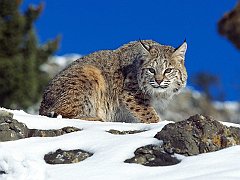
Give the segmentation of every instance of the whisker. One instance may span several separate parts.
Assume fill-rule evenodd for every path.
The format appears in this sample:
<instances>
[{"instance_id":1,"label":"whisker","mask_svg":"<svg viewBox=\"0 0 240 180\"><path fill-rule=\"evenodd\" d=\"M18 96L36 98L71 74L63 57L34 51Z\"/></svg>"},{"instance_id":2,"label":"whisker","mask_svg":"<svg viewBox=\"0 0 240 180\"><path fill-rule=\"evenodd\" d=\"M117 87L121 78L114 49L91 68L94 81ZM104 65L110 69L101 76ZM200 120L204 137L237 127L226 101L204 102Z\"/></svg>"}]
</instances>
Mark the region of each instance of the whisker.
<instances>
[{"instance_id":1,"label":"whisker","mask_svg":"<svg viewBox=\"0 0 240 180\"><path fill-rule=\"evenodd\" d=\"M165 82L162 83L165 85L169 85L169 83Z\"/></svg>"}]
</instances>

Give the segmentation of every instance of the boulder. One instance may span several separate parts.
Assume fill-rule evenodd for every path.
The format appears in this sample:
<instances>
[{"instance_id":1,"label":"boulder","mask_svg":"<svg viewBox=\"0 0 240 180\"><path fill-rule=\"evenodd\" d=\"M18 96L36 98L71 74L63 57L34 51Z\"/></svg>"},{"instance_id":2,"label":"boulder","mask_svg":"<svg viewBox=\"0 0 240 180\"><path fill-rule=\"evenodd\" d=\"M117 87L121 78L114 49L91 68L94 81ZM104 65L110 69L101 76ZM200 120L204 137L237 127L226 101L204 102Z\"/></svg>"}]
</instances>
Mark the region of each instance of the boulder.
<instances>
[{"instance_id":1,"label":"boulder","mask_svg":"<svg viewBox=\"0 0 240 180\"><path fill-rule=\"evenodd\" d=\"M161 146L153 145L148 145L139 148L134 152L135 156L131 158L124 161L126 163L135 163L140 164L146 166L165 166L174 165L180 162L173 154L167 153L164 150Z\"/></svg>"},{"instance_id":2,"label":"boulder","mask_svg":"<svg viewBox=\"0 0 240 180\"><path fill-rule=\"evenodd\" d=\"M188 119L180 122L167 124L162 130L155 135L155 139L156 138L163 141L163 145L162 146L167 153L176 153L188 156L195 155L202 153L211 152L219 150L228 147L240 144L240 129L235 127L228 127L224 125L210 117L197 114L197 115L192 116Z\"/></svg>"},{"instance_id":3,"label":"boulder","mask_svg":"<svg viewBox=\"0 0 240 180\"><path fill-rule=\"evenodd\" d=\"M140 133L145 131L147 130L136 130L122 131L111 129L108 131L107 132L112 134L119 135L133 134Z\"/></svg>"},{"instance_id":4,"label":"boulder","mask_svg":"<svg viewBox=\"0 0 240 180\"><path fill-rule=\"evenodd\" d=\"M46 130L34 129L30 129L23 123L16 121L18 120L13 119L13 114L9 112L2 110L0 110L0 142L17 140L20 139L31 137L51 137L58 136L69 133L74 132L82 130L81 129L74 127L66 127L59 129Z\"/></svg>"},{"instance_id":5,"label":"boulder","mask_svg":"<svg viewBox=\"0 0 240 180\"><path fill-rule=\"evenodd\" d=\"M0 142L7 141L9 141L21 139L27 137L28 133L28 129L26 125L22 123L17 121L18 120L13 119L13 114L3 110L0 110Z\"/></svg>"},{"instance_id":6,"label":"boulder","mask_svg":"<svg viewBox=\"0 0 240 180\"><path fill-rule=\"evenodd\" d=\"M60 129L47 130L33 129L29 129L28 136L29 137L53 137L58 136L69 133L74 132L82 130L75 127L65 127Z\"/></svg>"},{"instance_id":7,"label":"boulder","mask_svg":"<svg viewBox=\"0 0 240 180\"><path fill-rule=\"evenodd\" d=\"M64 164L77 163L84 160L89 157L93 155L93 154L79 149L73 150L63 150L59 149L54 152L51 152L45 155L44 158L45 162L49 164Z\"/></svg>"},{"instance_id":8,"label":"boulder","mask_svg":"<svg viewBox=\"0 0 240 180\"><path fill-rule=\"evenodd\" d=\"M180 154L186 156L198 155L198 154L216 151L224 148L240 144L240 128L234 127L228 127L208 116L204 116L199 114L197 114L185 120L178 122L165 125L163 129L154 136L156 138L164 142L160 145L149 145L137 148L134 153L134 157L126 160L123 162L130 163L134 163L141 164L147 166L166 166L175 164L180 163L180 159L176 158L176 154Z\"/></svg>"}]
</instances>

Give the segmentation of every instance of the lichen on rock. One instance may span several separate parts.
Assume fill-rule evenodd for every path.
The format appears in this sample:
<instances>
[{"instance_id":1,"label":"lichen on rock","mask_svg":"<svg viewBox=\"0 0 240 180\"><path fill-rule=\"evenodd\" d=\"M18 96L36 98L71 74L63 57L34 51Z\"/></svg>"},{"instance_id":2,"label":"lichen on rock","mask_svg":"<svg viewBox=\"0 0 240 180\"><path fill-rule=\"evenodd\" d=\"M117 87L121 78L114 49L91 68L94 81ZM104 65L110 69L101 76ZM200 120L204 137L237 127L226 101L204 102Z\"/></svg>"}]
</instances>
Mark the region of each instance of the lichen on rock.
<instances>
[{"instance_id":1,"label":"lichen on rock","mask_svg":"<svg viewBox=\"0 0 240 180\"><path fill-rule=\"evenodd\" d=\"M113 129L111 129L106 132L117 135L121 135L132 134L140 133L145 131L147 130L135 130L121 131Z\"/></svg>"},{"instance_id":2,"label":"lichen on rock","mask_svg":"<svg viewBox=\"0 0 240 180\"><path fill-rule=\"evenodd\" d=\"M9 112L2 110L0 110L0 142L7 141L16 140L24 138L28 135L28 129L26 125L22 123L17 121L18 120L13 119L13 114Z\"/></svg>"},{"instance_id":3,"label":"lichen on rock","mask_svg":"<svg viewBox=\"0 0 240 180\"><path fill-rule=\"evenodd\" d=\"M82 130L81 129L74 127L63 127L65 128L57 129L47 130L33 129L29 129L28 137L53 137L58 136L69 133L74 132Z\"/></svg>"},{"instance_id":4,"label":"lichen on rock","mask_svg":"<svg viewBox=\"0 0 240 180\"><path fill-rule=\"evenodd\" d=\"M17 140L20 139L32 137L53 137L58 136L69 133L74 132L82 130L81 129L74 127L66 127L59 129L42 130L40 129L29 129L25 124L13 119L13 114L4 110L0 110L0 142Z\"/></svg>"},{"instance_id":5,"label":"lichen on rock","mask_svg":"<svg viewBox=\"0 0 240 180\"><path fill-rule=\"evenodd\" d=\"M177 158L172 155L174 154L166 153L164 150L161 146L155 145L149 145L138 148L135 152L134 151L135 156L131 158L124 161L126 163L135 163L140 164L146 166L166 166L178 164L181 161L177 159Z\"/></svg>"},{"instance_id":6,"label":"lichen on rock","mask_svg":"<svg viewBox=\"0 0 240 180\"><path fill-rule=\"evenodd\" d=\"M162 130L155 135L156 139L163 140L163 147L166 152L171 153L176 153L185 155L189 156L192 155L196 155L202 153L211 152L235 145L240 144L240 128L230 127L225 126L219 122L210 117L197 114L197 115L192 116L188 119L180 122L167 124Z\"/></svg>"},{"instance_id":7,"label":"lichen on rock","mask_svg":"<svg viewBox=\"0 0 240 180\"><path fill-rule=\"evenodd\" d=\"M93 155L93 154L79 149L73 150L63 150L59 149L54 152L51 152L45 155L44 158L45 162L49 164L64 164L77 163L84 160L89 157Z\"/></svg>"},{"instance_id":8,"label":"lichen on rock","mask_svg":"<svg viewBox=\"0 0 240 180\"><path fill-rule=\"evenodd\" d=\"M178 122L165 125L161 131L157 133L154 137L164 142L160 145L149 145L138 148L134 153L135 155L131 158L124 161L130 163L134 163L141 164L147 166L164 166L177 164L181 161L176 158L175 154L179 154L187 156L196 155L203 153L216 151L224 148L240 144L240 128L234 127L229 127L225 126L219 122L210 117L197 114L198 115L191 116L189 119Z\"/></svg>"}]
</instances>

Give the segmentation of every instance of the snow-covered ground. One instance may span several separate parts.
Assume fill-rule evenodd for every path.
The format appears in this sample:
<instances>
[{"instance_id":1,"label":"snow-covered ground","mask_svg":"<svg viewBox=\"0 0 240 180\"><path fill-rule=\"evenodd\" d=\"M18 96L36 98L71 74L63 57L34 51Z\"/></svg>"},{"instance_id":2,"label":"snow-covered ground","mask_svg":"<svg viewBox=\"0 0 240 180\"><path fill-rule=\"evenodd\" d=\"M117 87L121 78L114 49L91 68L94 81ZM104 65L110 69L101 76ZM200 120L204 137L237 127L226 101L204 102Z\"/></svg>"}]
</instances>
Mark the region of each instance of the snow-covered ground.
<instances>
[{"instance_id":1,"label":"snow-covered ground","mask_svg":"<svg viewBox=\"0 0 240 180\"><path fill-rule=\"evenodd\" d=\"M124 163L124 160L133 157L135 150L139 147L150 144L158 144L162 142L152 137L159 131L169 122L165 121L155 124L140 124L89 122L85 121L56 118L51 118L35 115L29 115L22 111L9 111L14 113L14 118L21 122L25 123L29 128L42 129L58 129L67 126L74 126L84 130L55 137L36 137L7 142L0 142L0 180L40 180L44 179L59 180L71 179L88 180L152 180L168 179L171 180L179 179L188 180L227 179L225 180L233 179L240 180L240 146L236 146L216 152L203 154L190 157L185 157L179 156L183 161L177 165L161 167L148 167L136 164L132 164ZM60 148L64 150L81 149L93 153L93 156L79 163L72 164L54 165L46 164L43 159L44 155ZM141 133L125 135L115 135L105 132L110 129L121 130L148 130ZM1 174L1 170L7 173L8 174ZM234 125L229 123L226 125Z\"/></svg>"}]
</instances>

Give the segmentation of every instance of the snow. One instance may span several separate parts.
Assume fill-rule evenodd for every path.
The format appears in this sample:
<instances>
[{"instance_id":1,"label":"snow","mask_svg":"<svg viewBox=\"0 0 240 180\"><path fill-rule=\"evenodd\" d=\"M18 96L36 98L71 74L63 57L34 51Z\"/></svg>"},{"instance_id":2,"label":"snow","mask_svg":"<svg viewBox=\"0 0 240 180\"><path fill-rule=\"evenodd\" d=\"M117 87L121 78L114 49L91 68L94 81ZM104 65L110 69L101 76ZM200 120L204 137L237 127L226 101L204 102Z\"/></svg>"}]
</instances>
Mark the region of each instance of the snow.
<instances>
[{"instance_id":1,"label":"snow","mask_svg":"<svg viewBox=\"0 0 240 180\"><path fill-rule=\"evenodd\" d=\"M10 112L14 113L14 118L21 122L25 123L29 128L44 129L58 129L67 126L73 126L84 130L75 132L56 137L36 137L0 143L0 171L6 172L6 174L0 174L0 180L41 180L45 179L56 180L74 179L93 180L137 180L141 179L146 180L157 180L162 179L166 180L181 179L188 180L192 179L197 180L204 179L216 179L220 180L225 179L229 180L240 179L240 146L231 147L220 151L188 157L177 155L183 160L179 164L171 166L159 167L148 167L136 164L132 164L124 163L124 160L133 157L135 150L139 147L150 144L160 144L162 142L154 138L154 135L164 127L170 121L164 121L154 124L139 124L100 122L93 122L78 120L58 118L49 118L37 115L31 115L22 111L8 110ZM54 165L46 164L43 159L44 155L60 148L64 150L81 149L92 153L94 155L79 163L71 164ZM105 132L110 129L121 130L147 130L147 131L135 134L123 135L115 135ZM225 123L228 125L235 125L233 124Z\"/></svg>"},{"instance_id":2,"label":"snow","mask_svg":"<svg viewBox=\"0 0 240 180\"><path fill-rule=\"evenodd\" d=\"M60 56L53 56L48 59L48 62L42 65L41 65L40 69L45 72L49 74L52 77L62 70L63 69L74 61L82 57L82 55L72 53L74 54L67 54Z\"/></svg>"},{"instance_id":3,"label":"snow","mask_svg":"<svg viewBox=\"0 0 240 180\"><path fill-rule=\"evenodd\" d=\"M50 58L49 62L51 63L55 63L61 67L63 68L70 64L72 62L82 57L82 55L73 53L71 54L66 54L62 56L54 56L51 58Z\"/></svg>"},{"instance_id":4,"label":"snow","mask_svg":"<svg viewBox=\"0 0 240 180\"><path fill-rule=\"evenodd\" d=\"M219 110L226 109L233 111L239 111L240 107L240 106L239 102L233 101L228 101L222 102L216 101L214 102L213 103L214 107Z\"/></svg>"}]
</instances>

